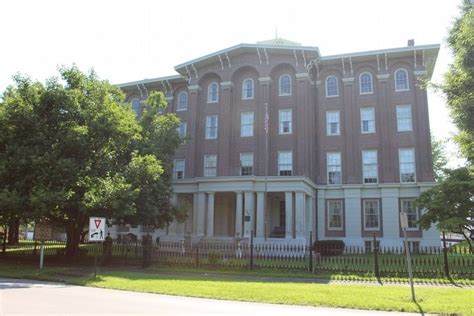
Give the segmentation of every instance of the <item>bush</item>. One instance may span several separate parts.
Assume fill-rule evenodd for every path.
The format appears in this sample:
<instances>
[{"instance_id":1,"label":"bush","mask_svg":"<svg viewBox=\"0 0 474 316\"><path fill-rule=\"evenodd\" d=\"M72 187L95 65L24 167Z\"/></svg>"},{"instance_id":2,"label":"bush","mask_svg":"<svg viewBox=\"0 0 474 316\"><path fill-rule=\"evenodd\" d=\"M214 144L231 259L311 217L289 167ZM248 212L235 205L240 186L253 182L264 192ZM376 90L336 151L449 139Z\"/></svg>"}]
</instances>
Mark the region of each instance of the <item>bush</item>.
<instances>
[{"instance_id":1,"label":"bush","mask_svg":"<svg viewBox=\"0 0 474 316\"><path fill-rule=\"evenodd\" d=\"M343 253L345 246L344 242L341 240L322 240L320 241L316 241L314 244L314 251L324 256L335 256L340 255Z\"/></svg>"}]
</instances>

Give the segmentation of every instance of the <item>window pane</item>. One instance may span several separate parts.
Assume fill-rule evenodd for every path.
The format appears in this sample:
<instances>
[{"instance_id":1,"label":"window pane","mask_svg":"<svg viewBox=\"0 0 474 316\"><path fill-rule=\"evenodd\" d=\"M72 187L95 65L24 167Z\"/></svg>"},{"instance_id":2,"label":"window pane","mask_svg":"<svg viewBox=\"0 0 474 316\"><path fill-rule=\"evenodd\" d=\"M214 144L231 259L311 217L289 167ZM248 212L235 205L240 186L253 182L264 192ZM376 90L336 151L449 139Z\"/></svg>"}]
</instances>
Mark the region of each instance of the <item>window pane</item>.
<instances>
[{"instance_id":1,"label":"window pane","mask_svg":"<svg viewBox=\"0 0 474 316\"><path fill-rule=\"evenodd\" d=\"M399 162L400 176L401 182L415 182L415 154L414 149L400 149L399 152Z\"/></svg>"},{"instance_id":2,"label":"window pane","mask_svg":"<svg viewBox=\"0 0 474 316\"><path fill-rule=\"evenodd\" d=\"M241 153L240 156L241 171L241 175L252 175L253 173L253 153Z\"/></svg>"},{"instance_id":3,"label":"window pane","mask_svg":"<svg viewBox=\"0 0 474 316\"><path fill-rule=\"evenodd\" d=\"M330 184L342 184L341 157L340 153L329 153L328 152L327 157L328 182Z\"/></svg>"},{"instance_id":4,"label":"window pane","mask_svg":"<svg viewBox=\"0 0 474 316\"><path fill-rule=\"evenodd\" d=\"M205 155L204 160L204 176L216 176L217 159L217 155Z\"/></svg>"},{"instance_id":5,"label":"window pane","mask_svg":"<svg viewBox=\"0 0 474 316\"><path fill-rule=\"evenodd\" d=\"M282 134L291 134L292 132L292 110L280 110L279 113L279 133Z\"/></svg>"},{"instance_id":6,"label":"window pane","mask_svg":"<svg viewBox=\"0 0 474 316\"><path fill-rule=\"evenodd\" d=\"M340 126L339 111L327 111L326 113L327 127L327 135L339 135L340 133Z\"/></svg>"},{"instance_id":7,"label":"window pane","mask_svg":"<svg viewBox=\"0 0 474 316\"><path fill-rule=\"evenodd\" d=\"M254 124L254 113L252 112L242 112L241 115L241 136L246 137L253 136Z\"/></svg>"},{"instance_id":8,"label":"window pane","mask_svg":"<svg viewBox=\"0 0 474 316\"><path fill-rule=\"evenodd\" d=\"M361 110L361 125L362 133L371 133L375 132L375 122L374 109L372 108L364 108L362 109Z\"/></svg>"},{"instance_id":9,"label":"window pane","mask_svg":"<svg viewBox=\"0 0 474 316\"><path fill-rule=\"evenodd\" d=\"M282 95L290 95L291 93L291 80L289 76L290 75L283 75L280 77L279 88L279 94Z\"/></svg>"},{"instance_id":10,"label":"window pane","mask_svg":"<svg viewBox=\"0 0 474 316\"><path fill-rule=\"evenodd\" d=\"M365 73L360 76L360 93L362 94L367 93L371 93L373 92L372 85L372 77L369 73Z\"/></svg>"},{"instance_id":11,"label":"window pane","mask_svg":"<svg viewBox=\"0 0 474 316\"><path fill-rule=\"evenodd\" d=\"M412 131L412 127L411 106L410 105L398 106L396 107L397 121L397 127L398 131Z\"/></svg>"},{"instance_id":12,"label":"window pane","mask_svg":"<svg viewBox=\"0 0 474 316\"><path fill-rule=\"evenodd\" d=\"M338 96L338 85L337 78L335 77L329 77L326 81L326 95L329 96Z\"/></svg>"},{"instance_id":13,"label":"window pane","mask_svg":"<svg viewBox=\"0 0 474 316\"><path fill-rule=\"evenodd\" d=\"M380 225L379 224L379 201L377 200L365 200L364 203L364 224L366 229L379 229Z\"/></svg>"},{"instance_id":14,"label":"window pane","mask_svg":"<svg viewBox=\"0 0 474 316\"><path fill-rule=\"evenodd\" d=\"M378 182L378 178L377 155L377 151L375 150L371 150L367 151L363 151L362 153L363 173L363 182L366 183L376 183Z\"/></svg>"},{"instance_id":15,"label":"window pane","mask_svg":"<svg viewBox=\"0 0 474 316\"><path fill-rule=\"evenodd\" d=\"M291 175L292 173L292 152L290 151L282 151L278 152L278 161L279 175Z\"/></svg>"},{"instance_id":16,"label":"window pane","mask_svg":"<svg viewBox=\"0 0 474 316\"><path fill-rule=\"evenodd\" d=\"M342 201L337 200L327 201L328 205L328 229L332 229L339 230L343 229L343 220L342 205Z\"/></svg>"},{"instance_id":17,"label":"window pane","mask_svg":"<svg viewBox=\"0 0 474 316\"><path fill-rule=\"evenodd\" d=\"M188 99L188 94L185 92L181 92L178 97L178 105L177 110L180 111L185 110L187 109Z\"/></svg>"},{"instance_id":18,"label":"window pane","mask_svg":"<svg viewBox=\"0 0 474 316\"><path fill-rule=\"evenodd\" d=\"M396 90L399 91L408 90L408 78L406 70L400 69L395 74L395 80Z\"/></svg>"},{"instance_id":19,"label":"window pane","mask_svg":"<svg viewBox=\"0 0 474 316\"><path fill-rule=\"evenodd\" d=\"M206 119L206 139L213 139L217 138L218 121L218 117L215 115L211 116L207 116Z\"/></svg>"}]
</instances>

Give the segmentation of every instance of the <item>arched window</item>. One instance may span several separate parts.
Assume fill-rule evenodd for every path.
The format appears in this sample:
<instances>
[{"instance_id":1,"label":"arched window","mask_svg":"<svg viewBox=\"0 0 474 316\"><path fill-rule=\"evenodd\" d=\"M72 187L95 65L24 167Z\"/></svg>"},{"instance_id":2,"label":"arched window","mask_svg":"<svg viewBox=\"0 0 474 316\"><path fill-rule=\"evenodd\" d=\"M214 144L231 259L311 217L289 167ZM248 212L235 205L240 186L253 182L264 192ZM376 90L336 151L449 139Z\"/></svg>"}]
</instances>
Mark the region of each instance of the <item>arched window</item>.
<instances>
[{"instance_id":1,"label":"arched window","mask_svg":"<svg viewBox=\"0 0 474 316\"><path fill-rule=\"evenodd\" d=\"M177 111L183 111L187 110L188 104L188 96L187 92L183 91L178 94L178 100Z\"/></svg>"},{"instance_id":2,"label":"arched window","mask_svg":"<svg viewBox=\"0 0 474 316\"><path fill-rule=\"evenodd\" d=\"M132 109L135 113L137 117L140 117L141 115L141 104L139 99L137 98L133 98L131 102L132 106Z\"/></svg>"},{"instance_id":3,"label":"arched window","mask_svg":"<svg viewBox=\"0 0 474 316\"><path fill-rule=\"evenodd\" d=\"M253 99L254 97L254 81L251 79L246 79L243 81L242 88L242 99Z\"/></svg>"},{"instance_id":4,"label":"arched window","mask_svg":"<svg viewBox=\"0 0 474 316\"><path fill-rule=\"evenodd\" d=\"M361 74L360 75L359 79L360 89L360 94L372 94L373 92L372 76L369 72L365 72Z\"/></svg>"},{"instance_id":5,"label":"arched window","mask_svg":"<svg viewBox=\"0 0 474 316\"><path fill-rule=\"evenodd\" d=\"M398 91L405 91L409 90L408 79L408 72L404 69L399 69L395 71L395 90Z\"/></svg>"},{"instance_id":6,"label":"arched window","mask_svg":"<svg viewBox=\"0 0 474 316\"><path fill-rule=\"evenodd\" d=\"M279 94L280 96L291 95L291 78L289 75L285 74L279 77Z\"/></svg>"},{"instance_id":7,"label":"arched window","mask_svg":"<svg viewBox=\"0 0 474 316\"><path fill-rule=\"evenodd\" d=\"M328 76L326 80L326 97L329 97L338 96L338 81L336 77L334 76Z\"/></svg>"},{"instance_id":8,"label":"arched window","mask_svg":"<svg viewBox=\"0 0 474 316\"><path fill-rule=\"evenodd\" d=\"M208 89L208 96L207 103L214 103L218 102L218 84L215 82L213 82L209 84Z\"/></svg>"}]
</instances>

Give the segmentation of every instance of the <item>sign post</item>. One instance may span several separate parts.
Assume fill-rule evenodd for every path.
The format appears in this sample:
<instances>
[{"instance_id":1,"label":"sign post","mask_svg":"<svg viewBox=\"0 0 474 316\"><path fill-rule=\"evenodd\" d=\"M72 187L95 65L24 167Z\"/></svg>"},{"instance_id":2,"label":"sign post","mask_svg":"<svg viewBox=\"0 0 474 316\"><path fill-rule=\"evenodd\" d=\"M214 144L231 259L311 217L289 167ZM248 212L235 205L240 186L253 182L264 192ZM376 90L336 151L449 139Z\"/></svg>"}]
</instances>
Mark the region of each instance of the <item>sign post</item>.
<instances>
[{"instance_id":1,"label":"sign post","mask_svg":"<svg viewBox=\"0 0 474 316\"><path fill-rule=\"evenodd\" d=\"M89 242L101 242L105 240L105 228L106 218L102 217L90 217L89 224L89 239L88 237ZM94 267L94 278L96 278L97 272L97 250L95 250Z\"/></svg>"},{"instance_id":2,"label":"sign post","mask_svg":"<svg viewBox=\"0 0 474 316\"><path fill-rule=\"evenodd\" d=\"M413 302L416 302L414 287L411 262L410 251L407 238L408 218L406 213L401 211L400 216L400 224L404 234L405 250L406 254L408 271L409 275L411 291L412 299Z\"/></svg>"},{"instance_id":3,"label":"sign post","mask_svg":"<svg viewBox=\"0 0 474 316\"><path fill-rule=\"evenodd\" d=\"M47 240L51 240L52 238L52 226L46 223L35 223L34 236L34 240L40 241L41 242L40 253L40 266L39 264L40 271L43 267L44 259L44 241Z\"/></svg>"}]
</instances>

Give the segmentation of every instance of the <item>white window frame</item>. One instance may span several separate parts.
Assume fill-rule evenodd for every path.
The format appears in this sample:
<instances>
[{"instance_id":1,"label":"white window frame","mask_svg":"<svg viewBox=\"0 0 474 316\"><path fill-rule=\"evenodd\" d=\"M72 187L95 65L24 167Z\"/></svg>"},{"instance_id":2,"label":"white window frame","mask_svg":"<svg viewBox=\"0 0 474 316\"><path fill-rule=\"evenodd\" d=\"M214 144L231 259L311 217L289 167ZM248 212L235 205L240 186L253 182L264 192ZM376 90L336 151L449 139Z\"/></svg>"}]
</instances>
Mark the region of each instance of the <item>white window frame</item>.
<instances>
[{"instance_id":1,"label":"white window frame","mask_svg":"<svg viewBox=\"0 0 474 316\"><path fill-rule=\"evenodd\" d=\"M187 134L187 122L183 121L182 120L179 124L178 128L177 126L177 131L180 138L185 138ZM184 126L183 131L183 133L181 133L182 129L181 127Z\"/></svg>"},{"instance_id":2,"label":"white window frame","mask_svg":"<svg viewBox=\"0 0 474 316\"><path fill-rule=\"evenodd\" d=\"M342 183L342 157L341 152L328 152L326 156L327 160L326 159L327 173L327 181L328 185L341 185ZM340 182L330 183L330 172L339 172L340 174L339 178ZM338 156L339 164L330 164L330 163L332 159L330 159L333 154L335 158L337 156ZM329 170L331 169L337 169L335 170Z\"/></svg>"},{"instance_id":3,"label":"white window frame","mask_svg":"<svg viewBox=\"0 0 474 316\"><path fill-rule=\"evenodd\" d=\"M282 109L278 111L279 115L279 134L281 135L288 134L292 134L292 109ZM288 131L285 131L285 127L284 123L288 121Z\"/></svg>"},{"instance_id":4,"label":"white window frame","mask_svg":"<svg viewBox=\"0 0 474 316\"><path fill-rule=\"evenodd\" d=\"M188 103L189 99L188 93L185 91L183 91L178 94L177 106L176 111L178 112L182 111L186 111L188 107ZM184 108L182 102L182 97L185 97L185 101Z\"/></svg>"},{"instance_id":5,"label":"white window frame","mask_svg":"<svg viewBox=\"0 0 474 316\"><path fill-rule=\"evenodd\" d=\"M254 135L254 116L255 118L254 112L250 111L248 112L241 112L241 132L240 136L243 137L253 137ZM250 117L251 115L251 120L248 122L245 120L247 115Z\"/></svg>"},{"instance_id":6,"label":"white window frame","mask_svg":"<svg viewBox=\"0 0 474 316\"><path fill-rule=\"evenodd\" d=\"M140 99L135 97L131 99L131 105L132 109L134 112L136 116L136 117L140 117L141 113L141 103ZM138 105L135 103L138 102Z\"/></svg>"},{"instance_id":7,"label":"white window frame","mask_svg":"<svg viewBox=\"0 0 474 316\"><path fill-rule=\"evenodd\" d=\"M376 128L375 111L374 107L364 107L360 109L361 127L361 133L363 134L367 134L376 133ZM364 120L364 113L368 113L371 112L371 119L369 120ZM364 121L368 121L368 130L364 132ZM372 126L371 124L372 121Z\"/></svg>"},{"instance_id":8,"label":"white window frame","mask_svg":"<svg viewBox=\"0 0 474 316\"><path fill-rule=\"evenodd\" d=\"M249 100L254 99L254 91L255 93L254 84L254 80L250 78L247 78L243 80L242 85L242 100ZM248 96L246 93L248 90L246 86L247 81L248 82L251 82L251 96Z\"/></svg>"},{"instance_id":9,"label":"white window frame","mask_svg":"<svg viewBox=\"0 0 474 316\"><path fill-rule=\"evenodd\" d=\"M217 176L217 155L215 154L207 154L209 155L204 155L203 175L205 177L213 177Z\"/></svg>"},{"instance_id":10,"label":"white window frame","mask_svg":"<svg viewBox=\"0 0 474 316\"><path fill-rule=\"evenodd\" d=\"M413 130L413 125L412 110L411 105L397 105L396 108L397 129L398 132L409 132ZM405 113L409 113L410 115L406 117L403 117L400 115L404 113L402 113L402 109L406 109L408 108L410 110ZM409 127L405 127L404 125L408 125L403 122L403 120L405 120L409 121Z\"/></svg>"},{"instance_id":11,"label":"white window frame","mask_svg":"<svg viewBox=\"0 0 474 316\"><path fill-rule=\"evenodd\" d=\"M343 231L344 229L344 204L342 199L340 200L334 200L330 199L332 200L326 200L327 214L327 227L328 231ZM331 219L333 216L340 216L340 226L331 226ZM340 214L334 214L334 215L330 212L334 211L334 209L331 209L331 204L335 203L333 204L339 204L339 206Z\"/></svg>"},{"instance_id":12,"label":"white window frame","mask_svg":"<svg viewBox=\"0 0 474 316\"><path fill-rule=\"evenodd\" d=\"M242 176L253 175L253 173L254 157L253 152L242 152L244 153L240 153L240 175ZM249 174L244 174L243 169L246 168L251 168ZM252 163L250 164L245 164L246 161L250 161ZM244 159L246 158L251 158L249 159Z\"/></svg>"},{"instance_id":13,"label":"white window frame","mask_svg":"<svg viewBox=\"0 0 474 316\"><path fill-rule=\"evenodd\" d=\"M211 82L208 86L207 103L217 103L219 99L219 84L216 82ZM212 91L212 87L214 87L215 85L216 90L215 97L214 99L214 94Z\"/></svg>"},{"instance_id":14,"label":"white window frame","mask_svg":"<svg viewBox=\"0 0 474 316\"><path fill-rule=\"evenodd\" d=\"M332 75L331 75L327 77L325 81L326 98L337 97L339 96L338 79L336 76ZM330 79L334 79L335 80L335 84L336 94L329 94L329 85L328 83Z\"/></svg>"},{"instance_id":15,"label":"white window frame","mask_svg":"<svg viewBox=\"0 0 474 316\"><path fill-rule=\"evenodd\" d=\"M381 215L380 204L380 200L378 199L363 199L363 220L364 230L367 231L380 231L381 223L381 218L380 213ZM376 214L372 214L377 216L377 226L375 227L368 227L367 224L367 216L370 215L366 212L369 210L365 207L367 207L367 202L372 202L370 203L376 202L377 207L376 210Z\"/></svg>"},{"instance_id":16,"label":"white window frame","mask_svg":"<svg viewBox=\"0 0 474 316\"><path fill-rule=\"evenodd\" d=\"M327 136L337 136L341 134L341 128L340 111L326 111L326 126ZM334 133L332 133L331 124L335 124L333 123L337 123L337 131ZM337 121L332 121L333 114L338 114L333 117L337 117Z\"/></svg>"},{"instance_id":17,"label":"white window frame","mask_svg":"<svg viewBox=\"0 0 474 316\"><path fill-rule=\"evenodd\" d=\"M217 139L218 135L218 115L210 115L206 116L206 139ZM210 125L212 118L215 118L215 126L212 126ZM211 131L215 129L215 135L213 135L212 136Z\"/></svg>"},{"instance_id":18,"label":"white window frame","mask_svg":"<svg viewBox=\"0 0 474 316\"><path fill-rule=\"evenodd\" d=\"M398 68L394 73L394 77L395 91L398 92L405 91L409 91L410 89L408 71L404 68ZM397 74L401 72L404 72L406 77L406 88L399 88Z\"/></svg>"},{"instance_id":19,"label":"white window frame","mask_svg":"<svg viewBox=\"0 0 474 316\"><path fill-rule=\"evenodd\" d=\"M377 150L363 150L362 153L362 162L363 184L377 184L378 182L378 154ZM368 168L374 168L375 170L375 178L375 182L371 181L367 182L365 180L374 179L374 177L372 176L367 175ZM366 160L367 157L366 154L372 154L375 153L375 162L367 161Z\"/></svg>"},{"instance_id":20,"label":"white window frame","mask_svg":"<svg viewBox=\"0 0 474 316\"><path fill-rule=\"evenodd\" d=\"M291 76L288 74L284 74L279 77L279 96L290 96L292 93L292 83ZM288 77L289 83L289 92L282 92L282 80L284 77Z\"/></svg>"},{"instance_id":21,"label":"white window frame","mask_svg":"<svg viewBox=\"0 0 474 316\"><path fill-rule=\"evenodd\" d=\"M184 179L185 175L185 159L174 159L173 164L173 178L176 179ZM181 162L182 162L182 170L178 170L178 163ZM178 172L182 172L182 177L178 177Z\"/></svg>"},{"instance_id":22,"label":"white window frame","mask_svg":"<svg viewBox=\"0 0 474 316\"><path fill-rule=\"evenodd\" d=\"M417 231L419 230L419 226L420 225L416 224L412 227L410 227L410 223L416 222L419 218L420 216L419 212L417 208L413 206L414 198L402 198L401 200L400 198L400 203L401 211L407 213L408 223L407 231ZM411 213L406 212L406 208L404 206L404 202L410 202L410 208L414 210L415 220L410 220L410 216L413 216L413 212Z\"/></svg>"},{"instance_id":23,"label":"white window frame","mask_svg":"<svg viewBox=\"0 0 474 316\"><path fill-rule=\"evenodd\" d=\"M290 151L278 151L278 175L285 176L289 176L293 175L293 157L291 149ZM282 170L283 171L288 171L291 173L289 174L281 175ZM289 153L289 162L285 160L288 156L285 157L284 155L288 155ZM287 166L285 168L281 168L285 166ZM287 167L290 166L290 168Z\"/></svg>"},{"instance_id":24,"label":"white window frame","mask_svg":"<svg viewBox=\"0 0 474 316\"><path fill-rule=\"evenodd\" d=\"M363 72L359 75L359 91L361 95L372 94L374 93L373 81L373 77L371 73L367 71ZM368 75L370 79L370 91L363 91L362 86L362 78L364 75Z\"/></svg>"},{"instance_id":25,"label":"white window frame","mask_svg":"<svg viewBox=\"0 0 474 316\"><path fill-rule=\"evenodd\" d=\"M415 149L413 148L399 148L399 170L400 182L403 183L416 183L416 177L417 179L416 170L416 156ZM413 181L403 181L402 171L406 170L406 166L402 168L402 164L408 165L410 164L412 165L413 175ZM402 156L404 152L412 152L413 161L411 162L406 161L402 161Z\"/></svg>"}]
</instances>

